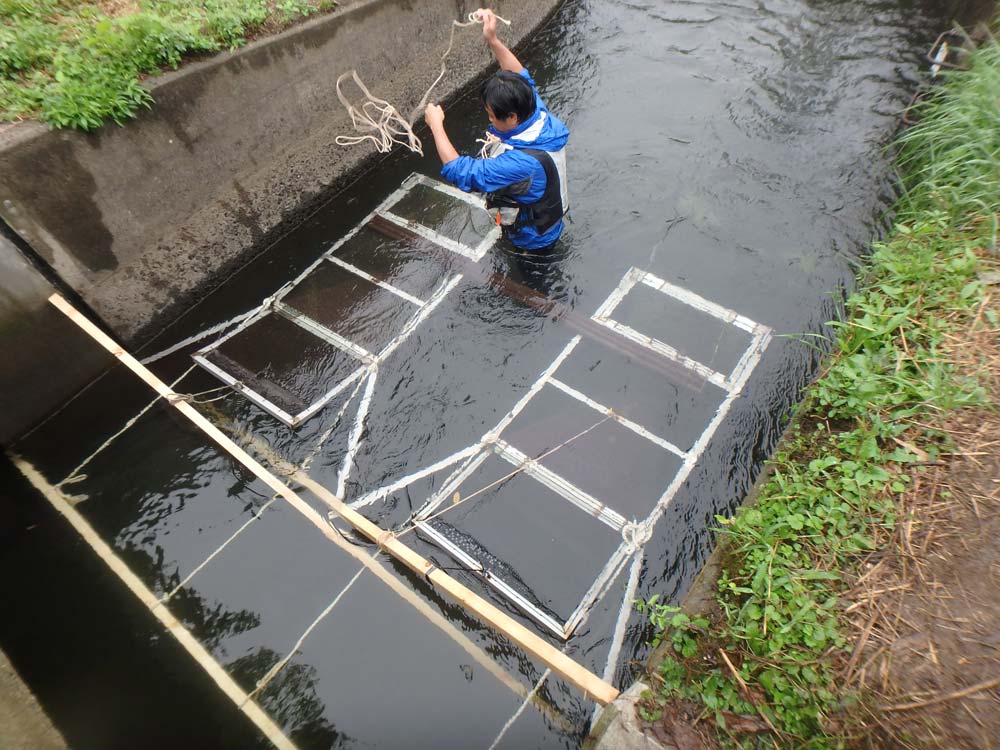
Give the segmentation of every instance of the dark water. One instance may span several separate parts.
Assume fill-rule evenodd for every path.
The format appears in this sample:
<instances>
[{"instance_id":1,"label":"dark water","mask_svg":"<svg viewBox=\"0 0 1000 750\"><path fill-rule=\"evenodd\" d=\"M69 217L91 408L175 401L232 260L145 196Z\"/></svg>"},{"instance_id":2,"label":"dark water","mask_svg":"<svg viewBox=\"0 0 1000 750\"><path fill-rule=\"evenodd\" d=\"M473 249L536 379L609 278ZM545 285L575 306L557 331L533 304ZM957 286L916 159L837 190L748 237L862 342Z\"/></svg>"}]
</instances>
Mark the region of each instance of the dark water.
<instances>
[{"instance_id":1,"label":"dark water","mask_svg":"<svg viewBox=\"0 0 1000 750\"><path fill-rule=\"evenodd\" d=\"M360 451L345 492L351 500L474 443L504 415L576 332L571 325L504 293L489 277L498 271L540 289L586 319L634 265L772 328L778 334L644 549L637 595L682 596L711 546L710 524L744 497L780 433L782 418L816 367L816 352L787 334L824 331L891 196L884 148L914 85L921 53L946 20L941 7L903 2L636 2L569 0L521 54L550 107L569 124L571 215L556 265L543 271L497 249L381 367ZM595 706L565 682L550 677L520 714L523 700L459 645L317 531L168 409L157 405L87 466L85 480L67 487L85 518L156 595L163 596L193 575L170 601L170 609L246 691L252 689L333 602L337 602L256 698L300 747L490 748L577 747ZM73 532L12 474L5 481L22 500L6 521L1 642L75 748L267 745ZM454 538L470 539L550 612L565 619L622 537L522 475L444 517ZM300 272L415 171L436 175L436 159L395 155L378 166L201 305L168 335L173 341L248 309ZM693 442L722 397L714 386L651 370L586 338L560 378L685 448ZM643 518L669 482L679 461L629 434L601 425L547 463L630 518ZM145 386L117 367L15 448L54 484L151 400ZM337 401L293 432L237 395L200 408L256 454L303 462L333 425L308 467L311 477L334 488L353 420L333 423ZM614 317L724 372L732 367L746 343L744 335L643 288L628 296ZM402 323L374 290L332 273L296 290L296 304L314 316L368 336L374 350ZM321 345L301 362L288 323L275 320L225 351L244 360L268 350L291 352L265 365L290 402L311 400L341 363ZM386 559L388 570L529 691L545 668ZM511 427L510 440L534 456L587 428L563 395L547 389ZM566 652L599 675L605 671L628 572L624 570L566 646ZM364 511L383 526L400 526L444 479L445 470ZM424 296L457 263L436 268L396 247L390 269L409 293ZM486 121L473 96L447 107L447 126L459 147L471 150ZM647 632L634 615L611 671L616 684L626 684ZM494 456L475 472L463 494L503 478L507 466ZM191 363L185 352L153 365L163 379L177 378ZM452 573L534 628L533 622L466 573ZM219 383L199 370L184 378L179 391L201 391ZM410 533L408 542L446 567L454 563L424 538ZM428 197L416 196L406 211L434 213ZM247 527L206 565L198 567L243 525Z\"/></svg>"}]
</instances>

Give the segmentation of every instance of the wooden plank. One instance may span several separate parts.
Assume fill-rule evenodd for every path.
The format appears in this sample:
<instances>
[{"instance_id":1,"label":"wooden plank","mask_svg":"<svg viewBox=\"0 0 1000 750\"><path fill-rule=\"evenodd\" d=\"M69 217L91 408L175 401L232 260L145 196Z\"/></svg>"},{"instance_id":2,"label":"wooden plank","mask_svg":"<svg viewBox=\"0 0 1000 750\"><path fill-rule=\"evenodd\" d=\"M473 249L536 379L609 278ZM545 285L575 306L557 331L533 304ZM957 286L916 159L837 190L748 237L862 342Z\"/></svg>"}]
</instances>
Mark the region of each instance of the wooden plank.
<instances>
[{"instance_id":1,"label":"wooden plank","mask_svg":"<svg viewBox=\"0 0 1000 750\"><path fill-rule=\"evenodd\" d=\"M347 505L331 491L301 470L292 473L292 478L314 494L357 530L416 573L426 579L488 624L501 632L526 651L544 662L557 673L603 705L612 701L618 696L618 691L518 622L501 611L410 548L393 534L383 529Z\"/></svg>"},{"instance_id":2,"label":"wooden plank","mask_svg":"<svg viewBox=\"0 0 1000 750\"><path fill-rule=\"evenodd\" d=\"M350 543L332 529L319 514L310 507L307 518L332 542L364 565L378 578L471 656L474 660L513 692L522 697L529 695L529 690L510 674L436 609L387 569L375 554L371 555L355 544ZM212 404L205 407L216 412L216 417L224 421L245 440L283 475L291 478L304 486L303 479L312 481L305 470L293 464L277 454L269 444L238 425L229 417L214 409ZM531 700L549 719L567 732L572 731L565 718L543 700L535 696Z\"/></svg>"},{"instance_id":3,"label":"wooden plank","mask_svg":"<svg viewBox=\"0 0 1000 750\"><path fill-rule=\"evenodd\" d=\"M15 465L25 477L73 527L90 547L173 636L243 714L249 718L276 749L283 750L297 750L296 746L271 719L255 701L251 699L204 647L123 561L71 504L61 490L47 482L31 464L18 456L8 454Z\"/></svg>"},{"instance_id":4,"label":"wooden plank","mask_svg":"<svg viewBox=\"0 0 1000 750\"><path fill-rule=\"evenodd\" d=\"M602 705L612 702L620 693L612 685L604 681L533 632L497 608L397 539L391 532L384 530L347 505L343 501L317 482L311 480L306 486L356 529L409 568L527 652L553 669L556 673ZM274 491L305 515L316 513L300 496L265 468L186 401L179 400L172 389L141 364L56 292L48 300L52 304L182 413L209 437Z\"/></svg>"}]
</instances>

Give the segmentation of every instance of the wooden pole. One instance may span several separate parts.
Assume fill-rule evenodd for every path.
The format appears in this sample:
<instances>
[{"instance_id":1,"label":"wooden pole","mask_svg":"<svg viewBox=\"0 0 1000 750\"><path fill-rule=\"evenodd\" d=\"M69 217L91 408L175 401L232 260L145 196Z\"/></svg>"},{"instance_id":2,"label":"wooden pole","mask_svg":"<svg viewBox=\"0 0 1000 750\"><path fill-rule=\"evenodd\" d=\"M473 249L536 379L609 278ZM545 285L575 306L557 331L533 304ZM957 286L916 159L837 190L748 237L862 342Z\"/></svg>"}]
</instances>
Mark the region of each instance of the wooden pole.
<instances>
[{"instance_id":1,"label":"wooden pole","mask_svg":"<svg viewBox=\"0 0 1000 750\"><path fill-rule=\"evenodd\" d=\"M17 455L7 453L10 459L37 491L65 518L81 537L162 625L203 669L222 691L271 743L276 750L298 750L296 746L255 701L250 698L217 661L180 621L167 608L99 535L82 515L75 509L61 489L48 483L36 468Z\"/></svg>"},{"instance_id":2,"label":"wooden pole","mask_svg":"<svg viewBox=\"0 0 1000 750\"><path fill-rule=\"evenodd\" d=\"M381 548L505 636L526 652L543 662L559 675L603 706L612 701L620 694L612 685L604 681L530 630L497 608L414 551L388 531L384 530L324 489L324 501L359 532L378 544ZM164 398L224 450L299 511L308 515L312 509L300 496L271 473L187 402L178 398L175 392L71 305L57 292L48 299L52 304Z\"/></svg>"},{"instance_id":3,"label":"wooden pole","mask_svg":"<svg viewBox=\"0 0 1000 750\"><path fill-rule=\"evenodd\" d=\"M372 554L356 545L348 542L340 533L334 531L321 515L310 507L307 519L315 525L325 537L361 563L395 593L449 637L481 666L517 695L528 699L553 722L567 732L571 730L565 718L537 695L537 690L530 691L510 674L439 611L387 569L376 553ZM311 478L307 472L278 455L266 442L237 426L210 403L206 408L214 412L217 418L226 420L229 427L239 433L239 437L250 442L254 450L278 471L303 486L323 487Z\"/></svg>"}]
</instances>

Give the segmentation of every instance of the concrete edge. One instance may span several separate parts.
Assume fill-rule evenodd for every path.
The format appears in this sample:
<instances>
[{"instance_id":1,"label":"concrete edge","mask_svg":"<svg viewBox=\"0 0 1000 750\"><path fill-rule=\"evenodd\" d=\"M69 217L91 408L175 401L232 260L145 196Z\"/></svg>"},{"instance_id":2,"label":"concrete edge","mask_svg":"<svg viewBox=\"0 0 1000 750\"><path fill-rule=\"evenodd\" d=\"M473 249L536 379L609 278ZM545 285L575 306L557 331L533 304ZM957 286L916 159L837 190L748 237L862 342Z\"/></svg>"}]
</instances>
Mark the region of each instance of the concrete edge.
<instances>
[{"instance_id":1,"label":"concrete edge","mask_svg":"<svg viewBox=\"0 0 1000 750\"><path fill-rule=\"evenodd\" d=\"M339 0L335 9L314 15L300 23L295 24L277 33L260 37L235 49L224 50L182 63L176 70L168 69L143 80L143 85L156 100L157 91L202 71L227 64L231 61L245 58L256 54L259 50L280 44L285 40L310 31L314 28L329 22L331 18L364 9L364 7L376 4L382 0ZM0 150L17 146L51 132L76 132L71 129L55 129L41 121L32 119L8 124L0 130ZM121 127L109 122L101 126L127 128L136 123L134 118ZM152 109L156 107L155 100Z\"/></svg>"},{"instance_id":2,"label":"concrete edge","mask_svg":"<svg viewBox=\"0 0 1000 750\"><path fill-rule=\"evenodd\" d=\"M237 49L192 62L144 82L157 102L123 127L108 124L91 134L49 128L41 122L26 122L0 131L0 215L65 282L79 293L120 338L133 345L144 343L244 265L253 260L387 157L367 145L346 149L332 142L351 125L333 92L334 75L356 66L370 88L407 113L434 77L439 49L449 37L450 21L476 5L467 0L413 4L405 0L358 0ZM484 46L467 34L456 37L447 74L434 91L438 101L451 101L495 65ZM498 9L516 21L507 43L516 50L561 6L561 0L500 0ZM40 190L40 181L55 189Z\"/></svg>"},{"instance_id":3,"label":"concrete edge","mask_svg":"<svg viewBox=\"0 0 1000 750\"><path fill-rule=\"evenodd\" d=\"M6 750L66 750L67 744L2 650L0 650L0 746Z\"/></svg>"}]
</instances>

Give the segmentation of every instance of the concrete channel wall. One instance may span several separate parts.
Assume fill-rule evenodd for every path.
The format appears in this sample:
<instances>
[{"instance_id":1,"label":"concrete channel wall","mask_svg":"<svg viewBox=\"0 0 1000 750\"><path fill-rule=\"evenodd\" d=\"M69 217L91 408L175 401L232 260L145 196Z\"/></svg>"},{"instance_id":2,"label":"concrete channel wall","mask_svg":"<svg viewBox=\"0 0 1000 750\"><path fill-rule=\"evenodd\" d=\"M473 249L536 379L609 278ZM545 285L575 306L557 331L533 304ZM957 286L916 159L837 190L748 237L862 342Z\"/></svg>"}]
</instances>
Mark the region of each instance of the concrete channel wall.
<instances>
[{"instance_id":1,"label":"concrete channel wall","mask_svg":"<svg viewBox=\"0 0 1000 750\"><path fill-rule=\"evenodd\" d=\"M125 126L107 125L92 134L51 130L35 121L0 128L0 216L64 282L128 345L145 341L333 195L376 154L371 146L338 147L335 136L355 133L334 88L337 75L355 68L372 93L389 101L407 118L440 71L440 56L447 47L453 22L478 7L479 0L346 0L338 10L241 49L192 64L148 82L156 105ZM52 374L54 363L26 352L16 371L0 365L0 391L9 401L28 401L18 413L0 415L0 441L10 439L75 392L94 374L91 367L74 367L44 389L26 385ZM457 29L446 75L434 90L433 99L445 99L486 71L492 60L477 28ZM500 30L503 40L513 48L557 7L559 0L502 0L490 4L513 24ZM6 352L11 339L46 323L44 317L33 320L21 303L15 315L0 307L0 330L9 330L0 343ZM25 283L37 297L37 281L5 272L0 281L0 298L23 299ZM9 243L0 244L6 266L24 264ZM60 341L45 342L58 350Z\"/></svg>"},{"instance_id":2,"label":"concrete channel wall","mask_svg":"<svg viewBox=\"0 0 1000 750\"><path fill-rule=\"evenodd\" d=\"M56 289L28 260L10 240L0 234L0 364L0 446L10 442L47 415L100 373L108 364L107 356L72 330L73 324L46 301Z\"/></svg>"},{"instance_id":3,"label":"concrete channel wall","mask_svg":"<svg viewBox=\"0 0 1000 750\"><path fill-rule=\"evenodd\" d=\"M37 702L34 696L23 682L4 653L0 650L0 748L7 750L67 750L67 745Z\"/></svg>"}]
</instances>

